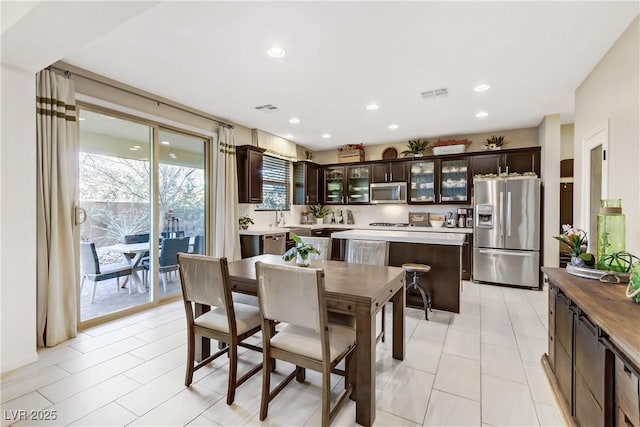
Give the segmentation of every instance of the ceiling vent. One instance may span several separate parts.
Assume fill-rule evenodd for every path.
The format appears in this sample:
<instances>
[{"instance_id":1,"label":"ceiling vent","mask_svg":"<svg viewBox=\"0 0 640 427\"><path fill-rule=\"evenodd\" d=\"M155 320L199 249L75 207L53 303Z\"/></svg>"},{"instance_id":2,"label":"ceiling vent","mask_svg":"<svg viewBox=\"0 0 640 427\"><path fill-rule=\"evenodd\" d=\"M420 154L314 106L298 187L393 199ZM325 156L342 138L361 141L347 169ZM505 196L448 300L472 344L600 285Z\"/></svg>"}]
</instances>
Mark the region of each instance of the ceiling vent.
<instances>
[{"instance_id":1,"label":"ceiling vent","mask_svg":"<svg viewBox=\"0 0 640 427\"><path fill-rule=\"evenodd\" d=\"M266 105L262 105L254 107L256 110L266 112L271 112L279 110L277 109L279 108L271 104L264 104Z\"/></svg>"},{"instance_id":2,"label":"ceiling vent","mask_svg":"<svg viewBox=\"0 0 640 427\"><path fill-rule=\"evenodd\" d=\"M438 88L440 89L431 90L423 92L421 94L424 99L428 99L432 98L443 97L448 95L448 89L446 88Z\"/></svg>"}]
</instances>

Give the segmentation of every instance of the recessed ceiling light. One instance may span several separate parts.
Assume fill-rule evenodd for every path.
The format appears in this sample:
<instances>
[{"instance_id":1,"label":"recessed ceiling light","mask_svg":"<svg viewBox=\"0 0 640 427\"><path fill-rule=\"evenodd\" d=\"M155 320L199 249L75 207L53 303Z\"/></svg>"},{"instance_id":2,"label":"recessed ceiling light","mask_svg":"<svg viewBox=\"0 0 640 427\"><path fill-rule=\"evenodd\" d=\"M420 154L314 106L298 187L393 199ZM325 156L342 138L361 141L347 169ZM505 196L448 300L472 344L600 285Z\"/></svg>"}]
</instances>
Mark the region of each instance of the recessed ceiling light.
<instances>
[{"instance_id":1,"label":"recessed ceiling light","mask_svg":"<svg viewBox=\"0 0 640 427\"><path fill-rule=\"evenodd\" d=\"M130 147L129 150L132 151L137 151L140 149L136 147Z\"/></svg>"},{"instance_id":2,"label":"recessed ceiling light","mask_svg":"<svg viewBox=\"0 0 640 427\"><path fill-rule=\"evenodd\" d=\"M487 84L480 84L475 87L474 86L474 90L477 92L480 92L488 90L491 86Z\"/></svg>"},{"instance_id":3,"label":"recessed ceiling light","mask_svg":"<svg viewBox=\"0 0 640 427\"><path fill-rule=\"evenodd\" d=\"M288 134L284 136L286 137L285 138L289 139L294 137L293 136L292 134Z\"/></svg>"},{"instance_id":4,"label":"recessed ceiling light","mask_svg":"<svg viewBox=\"0 0 640 427\"><path fill-rule=\"evenodd\" d=\"M366 105L366 109L371 110L375 110L379 109L379 106L377 104L373 103Z\"/></svg>"},{"instance_id":5,"label":"recessed ceiling light","mask_svg":"<svg viewBox=\"0 0 640 427\"><path fill-rule=\"evenodd\" d=\"M174 153L170 153L169 155L171 158L176 159L177 157Z\"/></svg>"},{"instance_id":6,"label":"recessed ceiling light","mask_svg":"<svg viewBox=\"0 0 640 427\"><path fill-rule=\"evenodd\" d=\"M301 122L300 121L298 118L294 117L290 119L289 122L293 124L297 124Z\"/></svg>"},{"instance_id":7,"label":"recessed ceiling light","mask_svg":"<svg viewBox=\"0 0 640 427\"><path fill-rule=\"evenodd\" d=\"M116 118L114 117L103 114L98 114L102 117L106 119L109 119L112 120Z\"/></svg>"},{"instance_id":8,"label":"recessed ceiling light","mask_svg":"<svg viewBox=\"0 0 640 427\"><path fill-rule=\"evenodd\" d=\"M165 141L161 141L162 146L163 145L168 145L166 146L170 145L170 141L163 140Z\"/></svg>"},{"instance_id":9,"label":"recessed ceiling light","mask_svg":"<svg viewBox=\"0 0 640 427\"><path fill-rule=\"evenodd\" d=\"M142 146L136 145L134 145L133 148L140 149L141 147Z\"/></svg>"},{"instance_id":10,"label":"recessed ceiling light","mask_svg":"<svg viewBox=\"0 0 640 427\"><path fill-rule=\"evenodd\" d=\"M323 136L321 137L326 139L331 137L331 135L327 133L326 133L322 135Z\"/></svg>"},{"instance_id":11,"label":"recessed ceiling light","mask_svg":"<svg viewBox=\"0 0 640 427\"><path fill-rule=\"evenodd\" d=\"M479 118L483 118L488 116L488 113L484 111L482 111L475 114L475 117Z\"/></svg>"},{"instance_id":12,"label":"recessed ceiling light","mask_svg":"<svg viewBox=\"0 0 640 427\"><path fill-rule=\"evenodd\" d=\"M396 124L390 124L388 127L389 129L394 130L399 128L400 127Z\"/></svg>"},{"instance_id":13,"label":"recessed ceiling light","mask_svg":"<svg viewBox=\"0 0 640 427\"><path fill-rule=\"evenodd\" d=\"M79 120L82 121L87 120L83 117L80 117Z\"/></svg>"},{"instance_id":14,"label":"recessed ceiling light","mask_svg":"<svg viewBox=\"0 0 640 427\"><path fill-rule=\"evenodd\" d=\"M267 51L268 55L275 58L279 58L284 57L286 53L284 49L279 47L276 47L274 46Z\"/></svg>"}]
</instances>

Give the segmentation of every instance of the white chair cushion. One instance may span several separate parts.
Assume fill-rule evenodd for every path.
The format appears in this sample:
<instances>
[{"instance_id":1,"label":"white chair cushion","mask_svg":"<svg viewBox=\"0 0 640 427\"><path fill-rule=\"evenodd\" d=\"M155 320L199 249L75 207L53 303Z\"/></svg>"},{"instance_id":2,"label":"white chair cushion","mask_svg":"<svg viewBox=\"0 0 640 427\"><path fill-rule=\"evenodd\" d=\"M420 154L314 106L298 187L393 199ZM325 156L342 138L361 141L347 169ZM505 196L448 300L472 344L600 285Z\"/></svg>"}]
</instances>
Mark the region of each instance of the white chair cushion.
<instances>
[{"instance_id":1,"label":"white chair cushion","mask_svg":"<svg viewBox=\"0 0 640 427\"><path fill-rule=\"evenodd\" d=\"M240 335L261 324L260 310L256 307L239 303L234 303L234 309L236 318L237 332ZM198 317L194 320L194 324L203 327L225 333L229 333L229 326L225 309L216 307Z\"/></svg>"},{"instance_id":2,"label":"white chair cushion","mask_svg":"<svg viewBox=\"0 0 640 427\"><path fill-rule=\"evenodd\" d=\"M277 348L317 360L322 360L322 350L320 338L320 334L309 329L287 324L282 330L271 339L271 346ZM351 346L355 344L356 334L354 329L344 326L331 324L329 327L329 341L331 362L337 358L337 357Z\"/></svg>"}]
</instances>

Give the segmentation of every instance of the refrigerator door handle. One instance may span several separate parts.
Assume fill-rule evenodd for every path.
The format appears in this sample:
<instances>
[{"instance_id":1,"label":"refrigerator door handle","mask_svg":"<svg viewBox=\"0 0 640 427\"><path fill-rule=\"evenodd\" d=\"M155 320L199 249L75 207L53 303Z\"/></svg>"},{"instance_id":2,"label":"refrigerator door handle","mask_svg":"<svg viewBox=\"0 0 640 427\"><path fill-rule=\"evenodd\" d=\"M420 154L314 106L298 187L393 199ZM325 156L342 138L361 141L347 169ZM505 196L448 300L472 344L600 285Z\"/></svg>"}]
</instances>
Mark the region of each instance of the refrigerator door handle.
<instances>
[{"instance_id":1,"label":"refrigerator door handle","mask_svg":"<svg viewBox=\"0 0 640 427\"><path fill-rule=\"evenodd\" d=\"M511 224L512 220L511 219L512 214L511 195L511 191L507 192L507 211L506 216L507 214L506 222L507 232L507 236L510 237L511 235Z\"/></svg>"},{"instance_id":2,"label":"refrigerator door handle","mask_svg":"<svg viewBox=\"0 0 640 427\"><path fill-rule=\"evenodd\" d=\"M500 237L504 237L504 229L503 231L504 223L504 193L500 191L499 196L499 229Z\"/></svg>"},{"instance_id":3,"label":"refrigerator door handle","mask_svg":"<svg viewBox=\"0 0 640 427\"><path fill-rule=\"evenodd\" d=\"M494 255L503 255L523 257L528 257L535 256L536 252L522 252L508 251L488 249L481 249L480 248L479 253L483 254Z\"/></svg>"}]
</instances>

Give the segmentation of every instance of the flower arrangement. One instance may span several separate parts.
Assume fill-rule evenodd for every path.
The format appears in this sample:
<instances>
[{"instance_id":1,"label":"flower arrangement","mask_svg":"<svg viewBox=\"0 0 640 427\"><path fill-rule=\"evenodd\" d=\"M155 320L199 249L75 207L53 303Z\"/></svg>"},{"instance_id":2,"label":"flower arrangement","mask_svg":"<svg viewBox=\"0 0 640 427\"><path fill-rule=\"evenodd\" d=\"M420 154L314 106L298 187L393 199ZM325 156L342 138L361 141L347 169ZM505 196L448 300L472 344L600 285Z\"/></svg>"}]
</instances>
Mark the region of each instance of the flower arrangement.
<instances>
[{"instance_id":1,"label":"flower arrangement","mask_svg":"<svg viewBox=\"0 0 640 427\"><path fill-rule=\"evenodd\" d=\"M244 215L240 217L239 218L239 225L242 230L246 230L248 228L249 224L254 224L254 223L253 219L248 216Z\"/></svg>"},{"instance_id":2,"label":"flower arrangement","mask_svg":"<svg viewBox=\"0 0 640 427\"><path fill-rule=\"evenodd\" d=\"M583 246L586 250L587 240L587 236L586 232L580 229L572 227L570 224L562 225L563 233L559 236L552 236L557 240L565 244L569 248L569 252L572 256L576 257L580 257L580 255L583 251Z\"/></svg>"},{"instance_id":3,"label":"flower arrangement","mask_svg":"<svg viewBox=\"0 0 640 427\"><path fill-rule=\"evenodd\" d=\"M486 139L484 143L484 145L485 149L492 150L497 150L501 148L506 142L505 141L505 137L503 136L490 136L492 137Z\"/></svg>"},{"instance_id":4,"label":"flower arrangement","mask_svg":"<svg viewBox=\"0 0 640 427\"><path fill-rule=\"evenodd\" d=\"M359 144L347 144L343 146L338 148L338 152L349 151L355 150L364 151L365 149L363 144Z\"/></svg>"},{"instance_id":5,"label":"flower arrangement","mask_svg":"<svg viewBox=\"0 0 640 427\"><path fill-rule=\"evenodd\" d=\"M291 237L295 243L295 246L291 248L282 256L285 261L289 261L296 257L296 263L301 266L305 267L309 265L309 261L308 259L310 254L321 254L315 247L310 244L305 244L299 236L292 232L289 233Z\"/></svg>"},{"instance_id":6,"label":"flower arrangement","mask_svg":"<svg viewBox=\"0 0 640 427\"><path fill-rule=\"evenodd\" d=\"M408 140L408 149L403 151L400 153L406 157L410 155L424 155L424 152L431 148L429 140L421 140Z\"/></svg>"}]
</instances>

